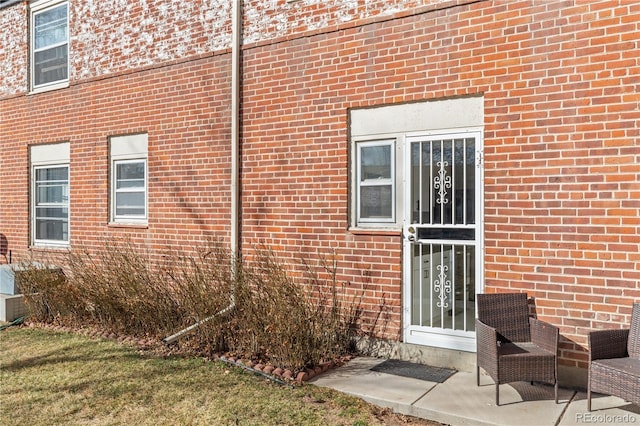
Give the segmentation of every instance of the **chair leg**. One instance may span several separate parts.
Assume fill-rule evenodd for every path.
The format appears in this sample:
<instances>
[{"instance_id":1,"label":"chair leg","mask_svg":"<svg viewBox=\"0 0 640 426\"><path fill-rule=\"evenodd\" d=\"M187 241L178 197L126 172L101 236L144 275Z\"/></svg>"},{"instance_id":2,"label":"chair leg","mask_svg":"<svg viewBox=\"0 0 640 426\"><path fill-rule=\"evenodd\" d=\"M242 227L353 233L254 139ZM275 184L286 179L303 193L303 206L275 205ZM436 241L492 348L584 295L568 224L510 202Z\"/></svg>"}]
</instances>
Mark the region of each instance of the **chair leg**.
<instances>
[{"instance_id":1,"label":"chair leg","mask_svg":"<svg viewBox=\"0 0 640 426\"><path fill-rule=\"evenodd\" d=\"M557 378L554 387L555 399L555 403L558 404L558 383Z\"/></svg>"},{"instance_id":2,"label":"chair leg","mask_svg":"<svg viewBox=\"0 0 640 426\"><path fill-rule=\"evenodd\" d=\"M496 406L498 406L500 405L499 400L499 384L497 383L495 384L496 392Z\"/></svg>"},{"instance_id":3,"label":"chair leg","mask_svg":"<svg viewBox=\"0 0 640 426\"><path fill-rule=\"evenodd\" d=\"M587 411L591 413L591 362L589 365L588 375L587 392Z\"/></svg>"},{"instance_id":4,"label":"chair leg","mask_svg":"<svg viewBox=\"0 0 640 426\"><path fill-rule=\"evenodd\" d=\"M480 386L480 368L478 365L476 368L476 372L477 386Z\"/></svg>"}]
</instances>

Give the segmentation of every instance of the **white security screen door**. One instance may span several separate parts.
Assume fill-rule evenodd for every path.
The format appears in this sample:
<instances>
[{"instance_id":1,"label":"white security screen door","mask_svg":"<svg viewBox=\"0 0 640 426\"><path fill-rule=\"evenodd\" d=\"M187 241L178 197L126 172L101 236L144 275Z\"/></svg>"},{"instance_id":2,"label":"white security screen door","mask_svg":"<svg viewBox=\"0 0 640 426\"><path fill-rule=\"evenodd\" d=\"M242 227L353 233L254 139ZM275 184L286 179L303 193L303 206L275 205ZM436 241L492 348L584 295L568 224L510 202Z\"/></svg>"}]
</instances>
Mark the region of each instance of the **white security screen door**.
<instances>
[{"instance_id":1,"label":"white security screen door","mask_svg":"<svg viewBox=\"0 0 640 426\"><path fill-rule=\"evenodd\" d=\"M404 326L405 342L468 351L475 351L475 295L482 290L482 231L481 226L482 196L481 131L470 131L457 133L407 137L405 153L405 176L404 261Z\"/></svg>"}]
</instances>

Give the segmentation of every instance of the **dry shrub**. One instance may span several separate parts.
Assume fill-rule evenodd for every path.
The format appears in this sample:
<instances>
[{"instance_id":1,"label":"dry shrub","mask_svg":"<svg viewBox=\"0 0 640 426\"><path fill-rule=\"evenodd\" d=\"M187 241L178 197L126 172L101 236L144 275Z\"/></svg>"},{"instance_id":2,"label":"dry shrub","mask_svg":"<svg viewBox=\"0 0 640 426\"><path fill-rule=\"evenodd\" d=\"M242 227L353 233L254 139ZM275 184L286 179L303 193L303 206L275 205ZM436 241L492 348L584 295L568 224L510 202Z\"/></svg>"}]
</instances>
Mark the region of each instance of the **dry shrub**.
<instances>
[{"instance_id":1,"label":"dry shrub","mask_svg":"<svg viewBox=\"0 0 640 426\"><path fill-rule=\"evenodd\" d=\"M217 352L226 349L226 336L229 331L229 318L233 313L234 261L229 250L225 249L220 243L211 243L203 249L199 249L194 256L181 256L173 258L165 258L164 270L169 280L174 296L178 302L178 310L177 315L180 320L180 327L172 329L172 333L196 324L203 323L190 333L185 335L188 339L191 347L201 352L208 353Z\"/></svg>"},{"instance_id":2,"label":"dry shrub","mask_svg":"<svg viewBox=\"0 0 640 426\"><path fill-rule=\"evenodd\" d=\"M296 279L270 249L257 248L251 260L237 260L236 265L236 278L229 288L233 297L234 307L232 314L223 316L220 320L211 321L199 327L199 333L212 333L223 331L224 348L237 355L269 362L277 366L298 370L345 354L352 350L352 338L360 311L358 298L349 300L348 308L344 307L342 300L339 296L334 264L330 280L321 280L315 268L305 263L305 276Z\"/></svg>"},{"instance_id":3,"label":"dry shrub","mask_svg":"<svg viewBox=\"0 0 640 426\"><path fill-rule=\"evenodd\" d=\"M71 286L60 268L52 268L31 260L17 265L14 269L16 280L19 285L20 292L24 294L24 300L31 319L40 322L50 322L57 317L68 317L73 315L73 309L68 309L78 303L78 294L75 288Z\"/></svg>"},{"instance_id":4,"label":"dry shrub","mask_svg":"<svg viewBox=\"0 0 640 426\"><path fill-rule=\"evenodd\" d=\"M152 336L159 339L193 324L202 323L180 341L183 346L199 352L231 351L239 356L271 362L277 366L297 370L346 353L351 349L351 337L360 312L357 298L348 301L348 308L344 308L335 277L336 264L323 264L326 273L320 274L311 266L305 265L306 275L295 278L269 249L258 248L250 261L237 260L219 243L213 243L189 256L166 256L161 264L150 261L150 256L127 241L110 240L104 242L99 250L77 250L67 256L65 265L66 277L55 279L43 277L42 268L29 268L30 311L32 316L41 321L57 320L75 326L90 324L106 330L134 336Z\"/></svg>"},{"instance_id":5,"label":"dry shrub","mask_svg":"<svg viewBox=\"0 0 640 426\"><path fill-rule=\"evenodd\" d=\"M140 336L153 336L158 337L177 327L180 322L176 316L178 303L168 285L167 280L150 262L148 254L140 250L129 241L105 240L97 251L77 250L69 254L67 264L69 280L79 293L82 303L77 306L75 314L77 318L100 326L111 331Z\"/></svg>"}]
</instances>

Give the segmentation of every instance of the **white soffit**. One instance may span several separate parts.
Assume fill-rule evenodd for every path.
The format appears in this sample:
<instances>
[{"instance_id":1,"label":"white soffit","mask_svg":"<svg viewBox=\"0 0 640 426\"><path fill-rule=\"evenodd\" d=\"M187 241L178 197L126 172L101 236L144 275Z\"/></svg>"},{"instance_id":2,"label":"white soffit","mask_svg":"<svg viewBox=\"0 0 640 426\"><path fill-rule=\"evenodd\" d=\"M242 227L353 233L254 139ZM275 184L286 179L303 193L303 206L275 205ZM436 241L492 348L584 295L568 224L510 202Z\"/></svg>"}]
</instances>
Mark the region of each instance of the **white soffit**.
<instances>
[{"instance_id":1,"label":"white soffit","mask_svg":"<svg viewBox=\"0 0 640 426\"><path fill-rule=\"evenodd\" d=\"M144 157L147 155L148 145L148 135L146 134L139 134L122 136L110 137L111 153L112 158L139 157Z\"/></svg>"},{"instance_id":2,"label":"white soffit","mask_svg":"<svg viewBox=\"0 0 640 426\"><path fill-rule=\"evenodd\" d=\"M354 109L350 111L351 117L351 137L391 133L405 133L427 131L448 130L458 128L480 127L484 126L484 98L480 96L473 97L455 98L442 100L381 106L376 108Z\"/></svg>"},{"instance_id":3,"label":"white soffit","mask_svg":"<svg viewBox=\"0 0 640 426\"><path fill-rule=\"evenodd\" d=\"M31 161L32 164L51 164L68 163L70 160L70 145L68 141L63 143L46 144L38 145L33 145L30 147Z\"/></svg>"}]
</instances>

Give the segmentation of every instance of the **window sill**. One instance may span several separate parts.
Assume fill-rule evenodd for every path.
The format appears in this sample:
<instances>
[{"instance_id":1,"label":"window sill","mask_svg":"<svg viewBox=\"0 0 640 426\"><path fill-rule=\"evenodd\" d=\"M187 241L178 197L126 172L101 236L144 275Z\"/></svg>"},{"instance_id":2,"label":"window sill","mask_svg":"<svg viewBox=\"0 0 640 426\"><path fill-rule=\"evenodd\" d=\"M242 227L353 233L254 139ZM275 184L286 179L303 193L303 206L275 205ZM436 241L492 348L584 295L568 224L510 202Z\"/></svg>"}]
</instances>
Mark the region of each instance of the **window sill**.
<instances>
[{"instance_id":1,"label":"window sill","mask_svg":"<svg viewBox=\"0 0 640 426\"><path fill-rule=\"evenodd\" d=\"M63 82L54 83L45 86L34 88L29 92L29 95L37 94L60 89L67 88L69 87L69 81L61 81Z\"/></svg>"},{"instance_id":2,"label":"window sill","mask_svg":"<svg viewBox=\"0 0 640 426\"><path fill-rule=\"evenodd\" d=\"M123 228L144 229L148 229L148 223L144 222L145 223L126 223L112 222L108 224L109 229L110 228Z\"/></svg>"},{"instance_id":3,"label":"window sill","mask_svg":"<svg viewBox=\"0 0 640 426\"><path fill-rule=\"evenodd\" d=\"M70 248L70 243L43 243L37 242L39 243L34 243L28 248L31 250L42 251L47 250L47 251L51 250L66 251Z\"/></svg>"},{"instance_id":4,"label":"window sill","mask_svg":"<svg viewBox=\"0 0 640 426\"><path fill-rule=\"evenodd\" d=\"M356 235L369 235L390 236L401 236L402 234L401 229L391 229L371 228L367 228L357 227L355 228L351 228L348 230L351 234Z\"/></svg>"}]
</instances>

